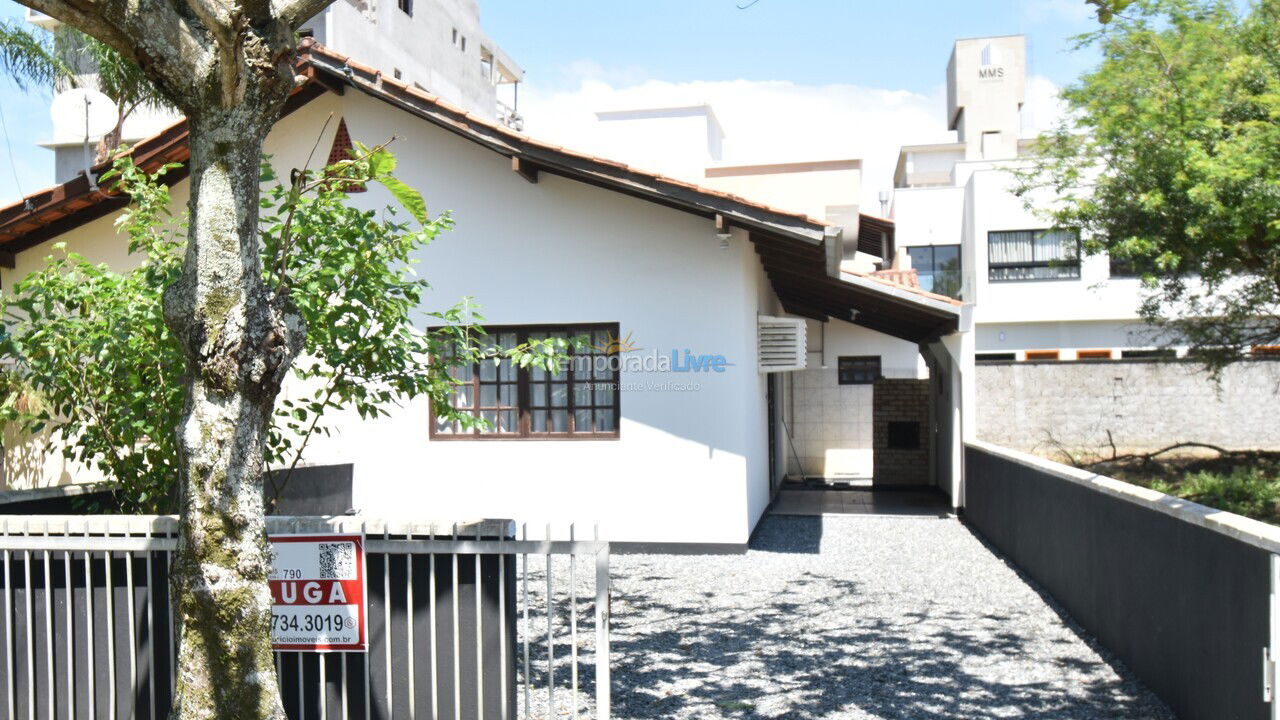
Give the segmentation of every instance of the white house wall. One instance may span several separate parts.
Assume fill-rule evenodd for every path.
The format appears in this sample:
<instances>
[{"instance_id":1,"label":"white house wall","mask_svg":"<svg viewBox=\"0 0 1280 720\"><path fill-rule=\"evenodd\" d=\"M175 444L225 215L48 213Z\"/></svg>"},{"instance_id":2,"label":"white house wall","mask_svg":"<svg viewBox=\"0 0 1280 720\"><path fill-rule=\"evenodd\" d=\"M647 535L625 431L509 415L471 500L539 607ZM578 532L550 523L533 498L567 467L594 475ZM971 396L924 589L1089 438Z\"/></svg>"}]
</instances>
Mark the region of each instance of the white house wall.
<instances>
[{"instance_id":1,"label":"white house wall","mask_svg":"<svg viewBox=\"0 0 1280 720\"><path fill-rule=\"evenodd\" d=\"M432 441L429 437L429 413L426 401L408 402L376 422L335 415L333 437L313 439L304 459L307 464L354 463L354 506L374 515L449 520L507 516L539 527L545 522L600 524L602 535L619 541L744 543L769 502L766 378L756 370L756 315L780 311L745 233L735 230L727 249L721 249L712 221L546 173L533 185L511 171L508 159L351 90L343 97L325 95L280 121L266 145L283 177L304 161L329 113L343 117L354 140L373 143L395 136L400 178L423 191L432 212L451 210L457 226L421 252L419 273L431 282L429 309L445 309L467 295L476 299L488 325L617 322L642 351L724 354L732 365L723 373L624 373L619 440ZM123 268L131 263L109 217L96 220L19 255L17 272L5 271L5 282L36 267L56 241L92 259ZM55 464L32 472L34 485L90 477L89 473ZM390 204L391 198L376 185L353 201L373 208ZM188 180L173 187L174 209L185 208ZM324 157L337 122L331 122L319 144ZM303 389L288 382L284 395L298 396Z\"/></svg>"},{"instance_id":2,"label":"white house wall","mask_svg":"<svg viewBox=\"0 0 1280 720\"><path fill-rule=\"evenodd\" d=\"M872 384L842 385L838 383L838 357L843 356L880 356L882 376L890 378L918 378L924 374L917 345L843 321L832 320L824 324L809 320L807 331L809 341L808 368L785 375L789 395L786 402L788 437L783 447L787 462L787 474L796 475L855 478L871 478L873 468L873 388Z\"/></svg>"},{"instance_id":3,"label":"white house wall","mask_svg":"<svg viewBox=\"0 0 1280 720\"><path fill-rule=\"evenodd\" d=\"M307 453L312 463L354 462L354 504L366 513L432 518L510 517L523 521L600 523L604 535L616 540L742 543L766 501L767 485L763 381L755 365L755 317L762 292L755 269L760 262L743 234L735 232L728 249L721 249L711 221L546 173L533 185L511 171L508 159L351 91L344 98L342 113L353 138L374 143L396 134L400 178L423 191L433 212L450 209L457 226L421 253L420 273L432 283L429 306L442 310L466 295L475 298L488 325L616 322L642 351L723 353L733 365L723 373L622 373L620 439L591 441L430 441L426 402L414 402L375 422L342 422L340 432ZM373 189L358 201L379 204L390 199Z\"/></svg>"}]
</instances>

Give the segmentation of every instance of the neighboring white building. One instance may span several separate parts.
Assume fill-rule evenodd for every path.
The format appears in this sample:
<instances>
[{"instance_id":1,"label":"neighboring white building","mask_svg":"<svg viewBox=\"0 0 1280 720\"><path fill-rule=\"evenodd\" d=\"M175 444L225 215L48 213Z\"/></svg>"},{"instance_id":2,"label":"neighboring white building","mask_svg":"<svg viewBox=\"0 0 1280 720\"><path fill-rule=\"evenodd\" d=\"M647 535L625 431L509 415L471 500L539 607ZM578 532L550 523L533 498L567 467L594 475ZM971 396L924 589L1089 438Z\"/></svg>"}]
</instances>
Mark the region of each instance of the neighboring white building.
<instances>
[{"instance_id":1,"label":"neighboring white building","mask_svg":"<svg viewBox=\"0 0 1280 720\"><path fill-rule=\"evenodd\" d=\"M295 93L265 147L283 174L302 163L331 115L322 143L341 143L336 125L368 144L396 136L401 178L424 192L432 208L450 210L457 226L421 252L422 272L433 284L424 310L443 309L470 295L482 305L486 328L501 338L551 332L627 338L633 345L619 372L551 378L511 368L477 367L459 390L454 402L496 420L498 432L464 437L435 422L424 399L396 407L381 419L337 418L333 437L313 439L304 459L309 465L353 465L353 505L371 515L451 520L502 516L531 522L597 522L611 541L744 546L785 474L856 476L870 466L876 484L936 485L963 505L962 438L972 438L972 344L967 309L952 300L840 267L846 241L842 227L730 194L545 144L452 106L403 81L309 42L298 70L312 80ZM79 177L0 210L0 286L39 267L57 241L95 261L123 268L134 262L112 224L120 204ZM27 487L91 479L91 473L21 438L10 438L5 449L10 486ZM186 159L185 129L178 125L138 144L133 152L147 164ZM388 194L374 187L352 201L374 209L392 202ZM170 173L174 204L186 203L189 183L182 172ZM915 368L926 362L930 378L918 380ZM690 368L689 356L718 361ZM301 390L286 384L285 398Z\"/></svg>"},{"instance_id":2,"label":"neighboring white building","mask_svg":"<svg viewBox=\"0 0 1280 720\"><path fill-rule=\"evenodd\" d=\"M518 85L524 77L521 68L485 33L481 25L478 0L338 0L303 25L298 33L348 55L362 58L395 78L484 118L493 118L518 130L522 121L517 111ZM86 146L83 122L76 118L55 118L53 137L40 144L55 152L55 182L63 182L84 171L92 162L97 135ZM155 134L179 119L170 111L139 108L126 119L122 140L132 143ZM36 11L27 10L27 21L47 29L57 28L59 21ZM92 83L92 74L80 79Z\"/></svg>"},{"instance_id":3,"label":"neighboring white building","mask_svg":"<svg viewBox=\"0 0 1280 720\"><path fill-rule=\"evenodd\" d=\"M1048 221L1011 192L1015 181L1011 171L1023 163L1031 141L1020 137L1026 81L1026 43L1022 35L957 40L947 70L947 128L957 131L956 143L904 146L895 171L892 215L897 247L908 250L923 287L973 303L978 359L1055 359L1143 357L1153 354L1154 341L1138 315L1141 281L1103 256L1079 257L1077 235L1071 231L1055 231ZM1045 193L1029 198L1036 209L1051 208L1054 198Z\"/></svg>"}]
</instances>

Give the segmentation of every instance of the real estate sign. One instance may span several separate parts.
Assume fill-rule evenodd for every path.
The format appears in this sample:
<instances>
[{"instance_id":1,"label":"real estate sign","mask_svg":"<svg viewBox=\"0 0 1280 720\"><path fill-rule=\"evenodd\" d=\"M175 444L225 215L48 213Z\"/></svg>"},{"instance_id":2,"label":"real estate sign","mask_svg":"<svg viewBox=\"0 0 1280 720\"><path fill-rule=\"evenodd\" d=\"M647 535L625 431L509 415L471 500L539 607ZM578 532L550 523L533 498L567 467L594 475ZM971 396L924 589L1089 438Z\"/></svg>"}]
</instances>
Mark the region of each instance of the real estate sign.
<instances>
[{"instance_id":1,"label":"real estate sign","mask_svg":"<svg viewBox=\"0 0 1280 720\"><path fill-rule=\"evenodd\" d=\"M367 651L367 605L364 536L360 534L336 534L332 535L271 535L273 564L269 580L273 600L271 624L273 648L277 650L300 651Z\"/></svg>"}]
</instances>

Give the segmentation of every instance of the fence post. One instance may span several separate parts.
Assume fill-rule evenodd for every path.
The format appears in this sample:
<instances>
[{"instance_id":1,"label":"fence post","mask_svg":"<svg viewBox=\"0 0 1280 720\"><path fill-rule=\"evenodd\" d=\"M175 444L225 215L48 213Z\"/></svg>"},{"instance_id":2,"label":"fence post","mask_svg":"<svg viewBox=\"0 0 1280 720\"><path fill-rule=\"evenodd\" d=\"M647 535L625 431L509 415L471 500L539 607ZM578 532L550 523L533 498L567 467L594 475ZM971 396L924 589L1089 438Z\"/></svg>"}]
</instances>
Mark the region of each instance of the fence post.
<instances>
[{"instance_id":1,"label":"fence post","mask_svg":"<svg viewBox=\"0 0 1280 720\"><path fill-rule=\"evenodd\" d=\"M608 720L611 716L611 694L609 632L610 613L609 547L606 545L596 551L596 594L595 603L596 625L596 678L597 712L599 720Z\"/></svg>"}]
</instances>

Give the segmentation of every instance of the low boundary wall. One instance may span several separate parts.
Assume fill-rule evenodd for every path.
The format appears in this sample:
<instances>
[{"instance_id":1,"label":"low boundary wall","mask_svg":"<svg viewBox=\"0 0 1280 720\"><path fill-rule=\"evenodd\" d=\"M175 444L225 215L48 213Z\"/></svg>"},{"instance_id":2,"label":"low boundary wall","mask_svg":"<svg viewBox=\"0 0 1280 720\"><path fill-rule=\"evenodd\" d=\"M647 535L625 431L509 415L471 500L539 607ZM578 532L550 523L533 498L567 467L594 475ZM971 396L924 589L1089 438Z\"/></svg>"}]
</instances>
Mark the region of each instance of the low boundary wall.
<instances>
[{"instance_id":1,"label":"low boundary wall","mask_svg":"<svg viewBox=\"0 0 1280 720\"><path fill-rule=\"evenodd\" d=\"M1121 660L1183 720L1263 720L1271 717L1271 705L1264 700L1264 654L1271 632L1271 556L1280 551L1280 528L986 443L973 442L965 450L965 518L970 525L1047 592L1078 622Z\"/></svg>"}]
</instances>

